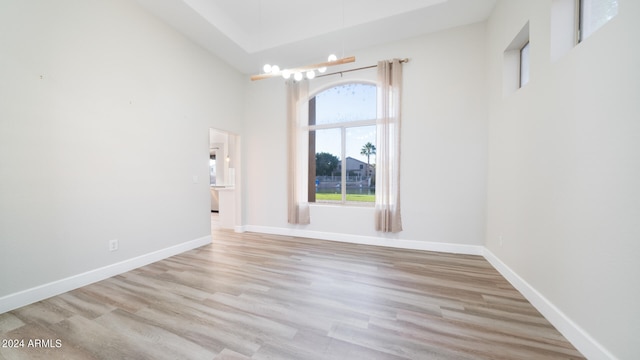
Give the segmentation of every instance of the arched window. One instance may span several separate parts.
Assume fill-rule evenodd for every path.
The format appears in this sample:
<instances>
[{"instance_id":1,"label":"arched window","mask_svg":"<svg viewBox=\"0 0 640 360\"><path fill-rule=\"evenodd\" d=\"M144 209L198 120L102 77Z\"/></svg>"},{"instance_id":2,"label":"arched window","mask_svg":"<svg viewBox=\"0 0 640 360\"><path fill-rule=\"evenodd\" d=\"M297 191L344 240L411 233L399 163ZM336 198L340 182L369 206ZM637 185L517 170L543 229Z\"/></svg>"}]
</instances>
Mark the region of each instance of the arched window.
<instances>
[{"instance_id":1,"label":"arched window","mask_svg":"<svg viewBox=\"0 0 640 360\"><path fill-rule=\"evenodd\" d=\"M318 93L309 100L309 202L356 203L373 205L375 201L376 111L376 85L368 83L347 83L334 86Z\"/></svg>"}]
</instances>

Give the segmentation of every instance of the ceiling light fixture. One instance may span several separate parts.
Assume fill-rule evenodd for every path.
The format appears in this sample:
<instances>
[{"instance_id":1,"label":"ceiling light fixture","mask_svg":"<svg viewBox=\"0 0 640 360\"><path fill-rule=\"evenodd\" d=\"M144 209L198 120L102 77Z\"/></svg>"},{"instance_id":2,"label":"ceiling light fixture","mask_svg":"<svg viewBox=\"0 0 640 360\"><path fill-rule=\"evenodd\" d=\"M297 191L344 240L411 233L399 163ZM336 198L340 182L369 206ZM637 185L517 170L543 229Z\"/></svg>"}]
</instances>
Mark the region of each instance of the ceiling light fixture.
<instances>
[{"instance_id":1,"label":"ceiling light fixture","mask_svg":"<svg viewBox=\"0 0 640 360\"><path fill-rule=\"evenodd\" d=\"M328 61L320 63L282 70L276 65L266 65L263 67L264 73L251 76L251 81L261 80L278 76L281 76L286 79L290 78L293 73L295 81L301 81L304 75L309 79L313 79L316 75L315 71L322 73L324 73L328 67L340 65L355 62L355 58L354 56L338 59L337 56L333 54L329 56Z\"/></svg>"},{"instance_id":2,"label":"ceiling light fixture","mask_svg":"<svg viewBox=\"0 0 640 360\"><path fill-rule=\"evenodd\" d=\"M295 81L300 81L305 77L310 80L316 78L316 71L321 74L324 74L329 66L333 66L355 62L355 57L345 57L340 59L334 54L330 54L326 62L289 69L285 69L281 71L280 67L277 65L264 64L263 69L263 73L261 74L251 76L252 81L260 80L277 76L281 76L285 79L289 79L293 74ZM344 32L345 24L345 11L344 0L341 0L342 20L342 29ZM260 0L259 3L259 11L260 25L262 29L262 1ZM344 40L343 38L342 53L344 56Z\"/></svg>"}]
</instances>

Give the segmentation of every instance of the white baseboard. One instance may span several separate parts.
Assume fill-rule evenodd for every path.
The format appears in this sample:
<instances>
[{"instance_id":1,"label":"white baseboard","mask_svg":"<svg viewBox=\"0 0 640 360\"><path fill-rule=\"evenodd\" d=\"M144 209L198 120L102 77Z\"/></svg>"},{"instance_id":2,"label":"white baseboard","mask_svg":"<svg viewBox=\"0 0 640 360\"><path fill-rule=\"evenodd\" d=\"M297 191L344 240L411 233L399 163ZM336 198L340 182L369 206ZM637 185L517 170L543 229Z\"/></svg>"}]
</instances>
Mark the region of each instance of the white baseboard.
<instances>
[{"instance_id":1,"label":"white baseboard","mask_svg":"<svg viewBox=\"0 0 640 360\"><path fill-rule=\"evenodd\" d=\"M324 240L359 244L380 246L416 250L430 251L482 256L484 248L483 246L466 245L401 239L392 239L388 238L345 234L297 229L247 225L241 230L252 232L277 235L303 237Z\"/></svg>"},{"instance_id":2,"label":"white baseboard","mask_svg":"<svg viewBox=\"0 0 640 360\"><path fill-rule=\"evenodd\" d=\"M499 271L501 275L507 279L561 334L579 351L588 359L613 360L617 358L568 317L552 303L505 264L488 249L484 247L484 256L491 265Z\"/></svg>"},{"instance_id":3,"label":"white baseboard","mask_svg":"<svg viewBox=\"0 0 640 360\"><path fill-rule=\"evenodd\" d=\"M206 236L197 239L146 254L114 264L109 265L83 273L8 295L0 298L0 314L9 311L64 293L108 278L149 264L184 252L211 243L211 236Z\"/></svg>"}]
</instances>

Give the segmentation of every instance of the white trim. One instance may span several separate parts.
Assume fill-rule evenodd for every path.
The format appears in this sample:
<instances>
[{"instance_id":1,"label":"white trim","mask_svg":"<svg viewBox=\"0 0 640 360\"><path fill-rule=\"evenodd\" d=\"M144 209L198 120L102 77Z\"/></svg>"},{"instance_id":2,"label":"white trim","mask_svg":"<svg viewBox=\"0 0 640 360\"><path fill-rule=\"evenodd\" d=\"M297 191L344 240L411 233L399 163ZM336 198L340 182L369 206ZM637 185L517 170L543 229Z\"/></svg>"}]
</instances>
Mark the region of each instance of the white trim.
<instances>
[{"instance_id":1,"label":"white trim","mask_svg":"<svg viewBox=\"0 0 640 360\"><path fill-rule=\"evenodd\" d=\"M480 246L434 242L378 237L316 231L290 228L284 228L247 225L243 227L245 231L268 234L309 238L349 243L389 247L404 249L430 251L449 253L472 255L478 255L482 256L484 247Z\"/></svg>"},{"instance_id":2,"label":"white trim","mask_svg":"<svg viewBox=\"0 0 640 360\"><path fill-rule=\"evenodd\" d=\"M521 293L568 341L588 359L605 359L610 360L617 358L612 354L558 308L515 272L505 264L487 248L485 246L483 254L486 260Z\"/></svg>"},{"instance_id":3,"label":"white trim","mask_svg":"<svg viewBox=\"0 0 640 360\"><path fill-rule=\"evenodd\" d=\"M152 263L184 252L211 243L212 239L210 235L193 240L116 263L99 268L83 273L24 290L19 292L0 297L0 314L9 311L79 288Z\"/></svg>"}]
</instances>

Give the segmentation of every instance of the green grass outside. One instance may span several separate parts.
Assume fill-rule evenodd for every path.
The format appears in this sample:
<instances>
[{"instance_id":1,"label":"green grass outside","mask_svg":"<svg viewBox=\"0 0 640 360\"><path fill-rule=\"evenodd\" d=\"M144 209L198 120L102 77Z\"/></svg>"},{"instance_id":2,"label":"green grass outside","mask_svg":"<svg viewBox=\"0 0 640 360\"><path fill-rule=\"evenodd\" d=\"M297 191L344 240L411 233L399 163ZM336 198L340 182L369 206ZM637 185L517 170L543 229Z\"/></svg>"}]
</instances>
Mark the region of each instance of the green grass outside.
<instances>
[{"instance_id":1,"label":"green grass outside","mask_svg":"<svg viewBox=\"0 0 640 360\"><path fill-rule=\"evenodd\" d=\"M346 194L346 201L361 202L375 202L375 195L361 194ZM327 193L316 193L316 201L342 201L341 194Z\"/></svg>"}]
</instances>

